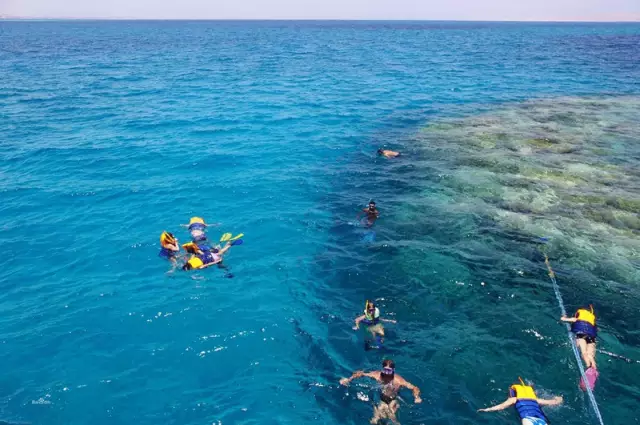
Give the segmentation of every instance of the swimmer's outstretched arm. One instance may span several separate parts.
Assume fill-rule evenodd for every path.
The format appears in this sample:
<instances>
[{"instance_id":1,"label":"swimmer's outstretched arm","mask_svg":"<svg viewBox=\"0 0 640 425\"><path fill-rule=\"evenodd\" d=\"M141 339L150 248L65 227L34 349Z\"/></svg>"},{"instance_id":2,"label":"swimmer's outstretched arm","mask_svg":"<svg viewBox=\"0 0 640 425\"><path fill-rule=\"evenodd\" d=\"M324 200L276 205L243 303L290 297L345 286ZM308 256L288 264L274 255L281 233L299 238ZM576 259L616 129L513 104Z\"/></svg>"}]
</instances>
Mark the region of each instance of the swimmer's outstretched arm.
<instances>
[{"instance_id":1,"label":"swimmer's outstretched arm","mask_svg":"<svg viewBox=\"0 0 640 425\"><path fill-rule=\"evenodd\" d=\"M392 319L388 319L380 318L379 320L383 322L392 323L397 323L397 321Z\"/></svg>"},{"instance_id":2,"label":"swimmer's outstretched arm","mask_svg":"<svg viewBox=\"0 0 640 425\"><path fill-rule=\"evenodd\" d=\"M488 408L478 409L478 412L490 412L503 410L515 404L518 398L514 397L509 397L506 401L502 403Z\"/></svg>"},{"instance_id":3,"label":"swimmer's outstretched arm","mask_svg":"<svg viewBox=\"0 0 640 425\"><path fill-rule=\"evenodd\" d=\"M355 326L353 328L354 330L358 330L359 329L359 325L361 321L365 319L365 315L361 315L355 319Z\"/></svg>"},{"instance_id":4,"label":"swimmer's outstretched arm","mask_svg":"<svg viewBox=\"0 0 640 425\"><path fill-rule=\"evenodd\" d=\"M563 397L561 396L557 396L552 399L548 400L549 399L537 399L538 404L542 405L553 406L559 405L563 403Z\"/></svg>"},{"instance_id":5,"label":"swimmer's outstretched arm","mask_svg":"<svg viewBox=\"0 0 640 425\"><path fill-rule=\"evenodd\" d=\"M407 381L403 378L397 375L396 376L396 380L400 386L403 386L408 389L412 391L414 398L415 403L417 404L422 402L422 400L420 396L420 389L416 386Z\"/></svg>"},{"instance_id":6,"label":"swimmer's outstretched arm","mask_svg":"<svg viewBox=\"0 0 640 425\"><path fill-rule=\"evenodd\" d=\"M563 322L566 322L573 323L577 321L577 318L573 317L569 317L563 316L559 319Z\"/></svg>"},{"instance_id":7,"label":"swimmer's outstretched arm","mask_svg":"<svg viewBox=\"0 0 640 425\"><path fill-rule=\"evenodd\" d=\"M346 386L354 379L360 378L363 377L367 377L372 378L378 380L379 378L379 373L373 372L355 371L352 375L352 376L348 378L343 378L339 380L340 384Z\"/></svg>"}]
</instances>

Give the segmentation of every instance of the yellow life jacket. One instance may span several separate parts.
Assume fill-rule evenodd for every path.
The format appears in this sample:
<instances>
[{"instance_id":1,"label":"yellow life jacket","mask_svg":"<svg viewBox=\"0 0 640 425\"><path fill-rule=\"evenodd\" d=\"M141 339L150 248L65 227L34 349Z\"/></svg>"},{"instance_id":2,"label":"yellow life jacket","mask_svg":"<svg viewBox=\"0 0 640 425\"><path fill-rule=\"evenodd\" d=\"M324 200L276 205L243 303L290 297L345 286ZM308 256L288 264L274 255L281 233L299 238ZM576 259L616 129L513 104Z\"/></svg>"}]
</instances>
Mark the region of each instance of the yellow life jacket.
<instances>
[{"instance_id":1,"label":"yellow life jacket","mask_svg":"<svg viewBox=\"0 0 640 425\"><path fill-rule=\"evenodd\" d=\"M192 269L196 269L200 268L204 265L203 261L199 258L195 256L193 256L188 260L188 264L190 265Z\"/></svg>"},{"instance_id":2,"label":"yellow life jacket","mask_svg":"<svg viewBox=\"0 0 640 425\"><path fill-rule=\"evenodd\" d=\"M510 390L512 390L512 395L519 399L537 400L537 397L532 387L523 384L519 385L511 385Z\"/></svg>"},{"instance_id":3,"label":"yellow life jacket","mask_svg":"<svg viewBox=\"0 0 640 425\"><path fill-rule=\"evenodd\" d=\"M537 397L532 387L525 384L523 380L520 377L520 384L512 385L509 390L509 397L516 397L515 409L521 419L530 418L539 418L548 422L545 415L537 401Z\"/></svg>"},{"instance_id":4,"label":"yellow life jacket","mask_svg":"<svg viewBox=\"0 0 640 425\"><path fill-rule=\"evenodd\" d=\"M590 311L585 309L578 309L575 316L578 320L587 322L588 323L593 326L595 326L596 321L596 317L593 312L593 307L590 307Z\"/></svg>"},{"instance_id":5,"label":"yellow life jacket","mask_svg":"<svg viewBox=\"0 0 640 425\"><path fill-rule=\"evenodd\" d=\"M169 233L165 231L161 234L160 239L161 245L163 245L166 243L172 244L175 243L175 238Z\"/></svg>"},{"instance_id":6,"label":"yellow life jacket","mask_svg":"<svg viewBox=\"0 0 640 425\"><path fill-rule=\"evenodd\" d=\"M375 311L373 315L366 309L364 311L366 321L367 320L372 321L379 318L380 314L379 309L376 307L375 306Z\"/></svg>"},{"instance_id":7,"label":"yellow life jacket","mask_svg":"<svg viewBox=\"0 0 640 425\"><path fill-rule=\"evenodd\" d=\"M195 254L198 252L199 248L197 244L192 242L190 242L182 245L182 248L189 253Z\"/></svg>"}]
</instances>

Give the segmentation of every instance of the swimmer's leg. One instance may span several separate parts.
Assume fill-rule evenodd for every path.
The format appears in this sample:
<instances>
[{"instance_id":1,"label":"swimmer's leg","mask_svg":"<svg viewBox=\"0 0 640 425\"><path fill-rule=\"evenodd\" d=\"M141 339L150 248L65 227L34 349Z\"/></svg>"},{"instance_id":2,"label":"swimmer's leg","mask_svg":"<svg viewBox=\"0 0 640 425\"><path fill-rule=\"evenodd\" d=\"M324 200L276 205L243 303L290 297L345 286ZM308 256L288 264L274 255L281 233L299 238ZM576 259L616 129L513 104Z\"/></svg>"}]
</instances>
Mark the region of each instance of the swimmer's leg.
<instances>
[{"instance_id":1,"label":"swimmer's leg","mask_svg":"<svg viewBox=\"0 0 640 425\"><path fill-rule=\"evenodd\" d=\"M378 406L374 406L374 414L370 422L372 425L376 425L382 418L380 409L382 404L381 402Z\"/></svg>"},{"instance_id":2,"label":"swimmer's leg","mask_svg":"<svg viewBox=\"0 0 640 425\"><path fill-rule=\"evenodd\" d=\"M385 334L384 333L384 327L379 323L369 328L370 331L374 340L376 340L382 343L384 342L384 338Z\"/></svg>"},{"instance_id":3,"label":"swimmer's leg","mask_svg":"<svg viewBox=\"0 0 640 425\"><path fill-rule=\"evenodd\" d=\"M592 367L597 370L595 358L596 348L596 343L594 342L595 343L586 344L587 357L589 361L585 360L587 364L587 368Z\"/></svg>"},{"instance_id":4,"label":"swimmer's leg","mask_svg":"<svg viewBox=\"0 0 640 425\"><path fill-rule=\"evenodd\" d=\"M169 259L171 263L171 269L166 273L168 274L172 274L176 269L178 267L177 260L175 257L170 257Z\"/></svg>"},{"instance_id":5,"label":"swimmer's leg","mask_svg":"<svg viewBox=\"0 0 640 425\"><path fill-rule=\"evenodd\" d=\"M590 361L587 350L587 343L585 339L583 338L577 338L577 339L576 343L579 349L580 349L581 355L587 367L589 367Z\"/></svg>"},{"instance_id":6,"label":"swimmer's leg","mask_svg":"<svg viewBox=\"0 0 640 425\"><path fill-rule=\"evenodd\" d=\"M399 408L399 402L396 400L394 400L390 403L389 408L389 413L388 418L396 425L400 425L398 421L397 422L396 414Z\"/></svg>"},{"instance_id":7,"label":"swimmer's leg","mask_svg":"<svg viewBox=\"0 0 640 425\"><path fill-rule=\"evenodd\" d=\"M228 267L222 263L222 261L217 264L217 266L218 268L224 270L225 272L225 273L224 277L229 278L233 278L233 274L231 273L230 272Z\"/></svg>"}]
</instances>

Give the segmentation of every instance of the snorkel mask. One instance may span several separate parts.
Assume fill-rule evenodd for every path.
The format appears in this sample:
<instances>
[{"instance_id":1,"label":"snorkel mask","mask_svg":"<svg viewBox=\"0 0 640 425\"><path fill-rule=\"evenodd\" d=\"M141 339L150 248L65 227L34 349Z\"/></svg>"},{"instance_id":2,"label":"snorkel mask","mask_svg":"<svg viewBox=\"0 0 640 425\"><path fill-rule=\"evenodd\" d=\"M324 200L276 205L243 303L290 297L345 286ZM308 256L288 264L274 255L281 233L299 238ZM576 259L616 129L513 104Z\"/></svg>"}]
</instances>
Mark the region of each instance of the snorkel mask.
<instances>
[{"instance_id":1,"label":"snorkel mask","mask_svg":"<svg viewBox=\"0 0 640 425\"><path fill-rule=\"evenodd\" d=\"M386 366L382 368L381 373L381 379L384 381L389 382L393 380L395 375L395 369L391 367L386 367Z\"/></svg>"}]
</instances>

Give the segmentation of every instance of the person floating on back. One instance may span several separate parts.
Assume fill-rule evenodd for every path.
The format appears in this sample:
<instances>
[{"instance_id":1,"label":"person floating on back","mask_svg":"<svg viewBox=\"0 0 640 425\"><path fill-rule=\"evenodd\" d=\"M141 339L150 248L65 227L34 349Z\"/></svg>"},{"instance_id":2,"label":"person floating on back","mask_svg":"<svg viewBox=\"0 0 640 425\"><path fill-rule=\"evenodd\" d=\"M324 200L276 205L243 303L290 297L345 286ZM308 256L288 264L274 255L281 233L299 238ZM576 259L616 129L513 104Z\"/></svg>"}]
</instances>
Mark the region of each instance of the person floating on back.
<instances>
[{"instance_id":1,"label":"person floating on back","mask_svg":"<svg viewBox=\"0 0 640 425\"><path fill-rule=\"evenodd\" d=\"M400 389L404 387L412 391L414 398L416 404L423 402L420 396L420 389L404 379L399 375L395 374L395 365L393 361L387 359L382 362L382 370L370 372L358 371L354 372L351 377L341 379L340 384L346 386L354 379L364 377L372 378L380 384L380 403L374 407L374 415L370 421L371 424L376 424L383 419L388 419L395 424L399 425L396 416L399 405L397 398Z\"/></svg>"},{"instance_id":2,"label":"person floating on back","mask_svg":"<svg viewBox=\"0 0 640 425\"><path fill-rule=\"evenodd\" d=\"M195 250L194 254L186 261L182 268L184 270L203 269L218 264L222 263L222 257L229 249L232 245L232 242L227 242L227 244L221 249L214 248L210 250L203 251L199 249Z\"/></svg>"},{"instance_id":3,"label":"person floating on back","mask_svg":"<svg viewBox=\"0 0 640 425\"><path fill-rule=\"evenodd\" d=\"M365 222L366 227L371 227L380 215L380 213L377 209L375 201L371 200L368 205L368 207L363 209L362 212L366 213L366 224Z\"/></svg>"},{"instance_id":4,"label":"person floating on back","mask_svg":"<svg viewBox=\"0 0 640 425\"><path fill-rule=\"evenodd\" d=\"M377 154L383 156L387 158L394 158L399 156L402 155L398 152L390 150L386 150L381 148L379 150L378 148Z\"/></svg>"},{"instance_id":5,"label":"person floating on back","mask_svg":"<svg viewBox=\"0 0 640 425\"><path fill-rule=\"evenodd\" d=\"M521 384L515 384L510 387L509 392L509 398L502 403L488 408L479 409L478 412L490 412L503 410L511 406L514 406L521 420L521 425L548 425L548 419L542 410L541 406L552 406L561 404L563 401L563 397L555 397L552 399L538 399L533 388L525 384L523 380L519 378Z\"/></svg>"},{"instance_id":6,"label":"person floating on back","mask_svg":"<svg viewBox=\"0 0 640 425\"><path fill-rule=\"evenodd\" d=\"M576 343L579 348L585 364L586 370L585 374L587 377L589 387L593 388L598 375L595 358L596 348L597 329L596 322L596 317L592 306L590 304L589 308L582 308L578 309L574 317L570 318L563 316L559 319L563 322L571 323L571 330L575 335L576 339ZM584 380L582 380L580 386L584 389Z\"/></svg>"},{"instance_id":7,"label":"person floating on back","mask_svg":"<svg viewBox=\"0 0 640 425\"><path fill-rule=\"evenodd\" d=\"M371 348L380 348L384 341L384 328L381 322L396 323L395 320L380 318L380 311L373 302L366 300L364 314L355 319L355 323L354 330L358 330L361 322L365 324L373 339L372 341L367 340L365 343L365 349L367 350Z\"/></svg>"}]
</instances>

